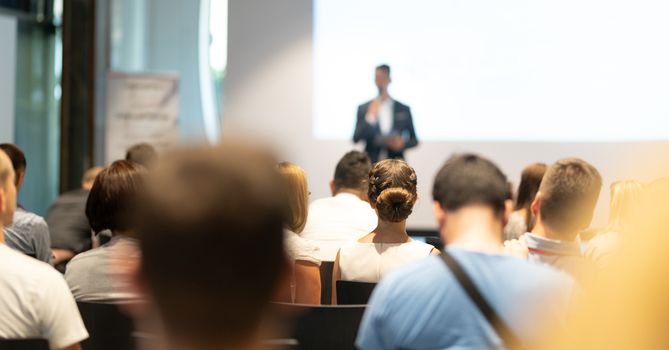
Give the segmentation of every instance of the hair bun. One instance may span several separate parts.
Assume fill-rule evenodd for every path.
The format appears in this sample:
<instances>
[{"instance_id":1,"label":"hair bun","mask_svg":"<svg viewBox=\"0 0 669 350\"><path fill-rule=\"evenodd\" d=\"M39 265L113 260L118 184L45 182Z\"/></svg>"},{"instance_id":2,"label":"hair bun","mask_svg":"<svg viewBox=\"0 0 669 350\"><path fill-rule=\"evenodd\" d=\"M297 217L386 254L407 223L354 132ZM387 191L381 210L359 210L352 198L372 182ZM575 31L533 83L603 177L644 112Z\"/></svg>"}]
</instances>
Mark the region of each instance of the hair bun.
<instances>
[{"instance_id":1,"label":"hair bun","mask_svg":"<svg viewBox=\"0 0 669 350\"><path fill-rule=\"evenodd\" d=\"M380 218L385 221L398 222L405 220L411 214L415 199L411 193L405 189L400 187L394 187L383 190L376 199L376 207Z\"/></svg>"}]
</instances>

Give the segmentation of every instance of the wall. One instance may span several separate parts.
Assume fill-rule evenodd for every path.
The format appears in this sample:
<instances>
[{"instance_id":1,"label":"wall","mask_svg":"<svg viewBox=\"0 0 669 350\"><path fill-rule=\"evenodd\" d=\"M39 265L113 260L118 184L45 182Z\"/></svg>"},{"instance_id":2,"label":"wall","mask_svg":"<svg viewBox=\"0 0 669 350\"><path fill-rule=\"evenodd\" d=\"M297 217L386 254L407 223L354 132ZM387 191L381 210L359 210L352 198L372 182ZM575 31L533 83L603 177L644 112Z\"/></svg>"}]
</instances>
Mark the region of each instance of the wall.
<instances>
[{"instance_id":1,"label":"wall","mask_svg":"<svg viewBox=\"0 0 669 350\"><path fill-rule=\"evenodd\" d=\"M342 154L354 147L350 141L316 141L312 136L312 2L308 0L265 1L259 0L230 0L229 5L229 53L224 95L223 135L251 136L273 145L283 158L301 165L308 172L312 199L329 195L328 182L332 176L336 162ZM473 151L494 159L516 184L523 166L536 160L550 163L560 158L574 156L583 158L594 164L603 174L605 183L597 210L594 225L602 225L606 222L609 183L616 180L630 178L646 180L669 175L669 142L619 143L539 143L422 142L418 148L408 153L407 160L417 170L419 183L419 201L409 221L410 226L416 228L431 228L435 226L431 210L431 190L433 177L444 160L453 152ZM353 113L342 118L355 118ZM543 119L542 123L558 122ZM362 101L369 96L360 96Z\"/></svg>"},{"instance_id":2,"label":"wall","mask_svg":"<svg viewBox=\"0 0 669 350\"><path fill-rule=\"evenodd\" d=\"M205 123L203 117L199 68L200 61L199 50L200 6L204 0L114 0L111 4L111 36L110 65L112 70L128 72L166 72L179 74L179 86L180 110L178 127L180 142L200 142L206 139Z\"/></svg>"}]
</instances>

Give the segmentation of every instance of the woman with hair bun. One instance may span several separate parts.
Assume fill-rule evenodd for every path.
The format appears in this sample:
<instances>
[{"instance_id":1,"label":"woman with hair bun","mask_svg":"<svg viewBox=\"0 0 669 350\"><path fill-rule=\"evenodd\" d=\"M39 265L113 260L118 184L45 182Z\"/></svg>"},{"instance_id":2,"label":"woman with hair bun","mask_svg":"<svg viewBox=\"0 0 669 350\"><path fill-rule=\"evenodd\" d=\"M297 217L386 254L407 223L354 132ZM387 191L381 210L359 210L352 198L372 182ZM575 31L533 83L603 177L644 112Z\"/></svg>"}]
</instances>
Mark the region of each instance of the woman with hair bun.
<instances>
[{"instance_id":1,"label":"woman with hair bun","mask_svg":"<svg viewBox=\"0 0 669 350\"><path fill-rule=\"evenodd\" d=\"M388 272L397 267L425 257L431 254L439 254L438 250L428 244L411 239L406 231L406 221L410 214L417 199L417 177L415 171L404 160L388 159L376 163L370 171L368 194L370 205L376 211L378 218L378 225L373 231L355 242L342 246L338 252L334 266L333 277L333 304L336 299L335 286L337 280L342 280L366 282L377 282Z\"/></svg>"}]
</instances>

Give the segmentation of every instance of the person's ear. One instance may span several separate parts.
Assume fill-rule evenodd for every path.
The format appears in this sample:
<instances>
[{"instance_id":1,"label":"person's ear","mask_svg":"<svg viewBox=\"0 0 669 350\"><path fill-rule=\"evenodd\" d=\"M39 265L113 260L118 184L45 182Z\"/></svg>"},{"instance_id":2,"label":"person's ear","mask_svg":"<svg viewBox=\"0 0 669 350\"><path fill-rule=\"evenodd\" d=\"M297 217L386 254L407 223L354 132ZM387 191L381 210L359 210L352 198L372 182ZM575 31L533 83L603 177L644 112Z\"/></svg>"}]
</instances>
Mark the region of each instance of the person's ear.
<instances>
[{"instance_id":1,"label":"person's ear","mask_svg":"<svg viewBox=\"0 0 669 350\"><path fill-rule=\"evenodd\" d=\"M7 209L8 203L6 203L6 199L5 190L4 188L0 188L0 213L5 213ZM9 184L12 185L14 184ZM2 223L5 224L7 223Z\"/></svg>"},{"instance_id":2,"label":"person's ear","mask_svg":"<svg viewBox=\"0 0 669 350\"><path fill-rule=\"evenodd\" d=\"M442 228L445 226L446 222L446 212L438 201L433 201L433 209L434 213L438 226L439 231L442 231Z\"/></svg>"},{"instance_id":3,"label":"person's ear","mask_svg":"<svg viewBox=\"0 0 669 350\"><path fill-rule=\"evenodd\" d=\"M332 180L329 182L329 186L331 191L332 196L334 196L336 195L336 191L335 182L336 181Z\"/></svg>"},{"instance_id":4,"label":"person's ear","mask_svg":"<svg viewBox=\"0 0 669 350\"><path fill-rule=\"evenodd\" d=\"M537 192L537 193L530 207L531 213L534 217L538 217L539 215L540 210L541 206L542 196L541 192Z\"/></svg>"},{"instance_id":5,"label":"person's ear","mask_svg":"<svg viewBox=\"0 0 669 350\"><path fill-rule=\"evenodd\" d=\"M17 172L16 173L16 186L17 192L19 191L22 186L24 182L25 176L25 169L24 169Z\"/></svg>"},{"instance_id":6,"label":"person's ear","mask_svg":"<svg viewBox=\"0 0 669 350\"><path fill-rule=\"evenodd\" d=\"M503 216L502 220L503 226L506 226L513 211L514 203L513 205L513 200L507 199L509 200L505 200L504 205L504 209Z\"/></svg>"}]
</instances>

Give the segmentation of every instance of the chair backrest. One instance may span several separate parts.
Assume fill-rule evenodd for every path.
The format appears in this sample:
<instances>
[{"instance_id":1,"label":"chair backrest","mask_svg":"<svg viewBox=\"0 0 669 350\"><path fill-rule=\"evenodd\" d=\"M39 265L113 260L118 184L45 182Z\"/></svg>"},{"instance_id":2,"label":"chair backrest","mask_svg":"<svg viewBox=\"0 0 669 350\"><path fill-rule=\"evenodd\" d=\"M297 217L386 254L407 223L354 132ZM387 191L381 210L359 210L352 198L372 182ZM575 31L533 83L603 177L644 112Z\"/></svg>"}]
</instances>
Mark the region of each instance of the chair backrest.
<instances>
[{"instance_id":1,"label":"chair backrest","mask_svg":"<svg viewBox=\"0 0 669 350\"><path fill-rule=\"evenodd\" d=\"M83 350L132 350L136 349L135 341L133 337L134 323L132 319L120 311L118 305L113 303L76 302L87 330L89 334L89 338L81 343Z\"/></svg>"},{"instance_id":2,"label":"chair backrest","mask_svg":"<svg viewBox=\"0 0 669 350\"><path fill-rule=\"evenodd\" d=\"M321 289L321 305L330 305L332 301L332 276L333 272L334 262L330 261L323 261L320 267Z\"/></svg>"},{"instance_id":3,"label":"chair backrest","mask_svg":"<svg viewBox=\"0 0 669 350\"><path fill-rule=\"evenodd\" d=\"M337 302L338 305L344 305L367 304L371 294L376 285L376 283L349 281L340 280L336 282Z\"/></svg>"},{"instance_id":4,"label":"chair backrest","mask_svg":"<svg viewBox=\"0 0 669 350\"><path fill-rule=\"evenodd\" d=\"M50 349L48 341L44 339L0 339L0 350L48 350Z\"/></svg>"},{"instance_id":5,"label":"chair backrest","mask_svg":"<svg viewBox=\"0 0 669 350\"><path fill-rule=\"evenodd\" d=\"M299 350L339 350L356 349L354 343L366 305L321 305L317 306L296 304L280 304L279 309L286 319L291 320L293 325L290 338L297 340L297 345L291 348Z\"/></svg>"}]
</instances>

